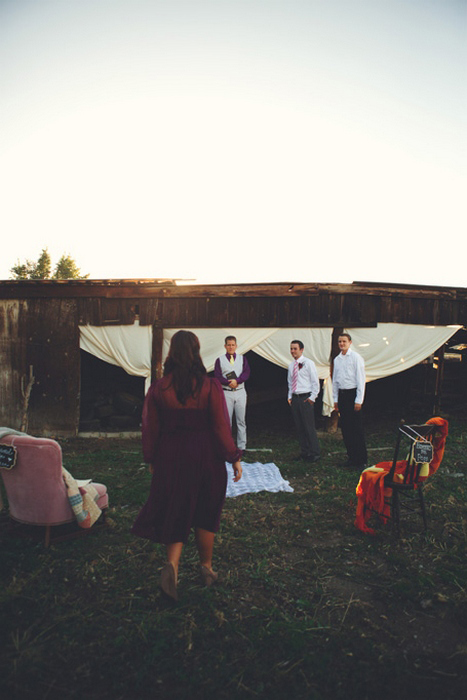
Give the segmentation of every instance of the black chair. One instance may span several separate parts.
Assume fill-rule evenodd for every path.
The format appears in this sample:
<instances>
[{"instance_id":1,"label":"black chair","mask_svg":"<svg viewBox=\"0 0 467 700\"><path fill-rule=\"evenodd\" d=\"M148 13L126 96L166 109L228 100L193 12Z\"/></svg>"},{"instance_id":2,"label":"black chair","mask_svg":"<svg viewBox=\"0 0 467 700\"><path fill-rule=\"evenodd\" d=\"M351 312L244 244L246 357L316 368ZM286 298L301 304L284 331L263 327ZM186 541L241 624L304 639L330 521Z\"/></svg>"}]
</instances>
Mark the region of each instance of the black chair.
<instances>
[{"instance_id":1,"label":"black chair","mask_svg":"<svg viewBox=\"0 0 467 700\"><path fill-rule=\"evenodd\" d=\"M416 514L422 518L425 533L427 529L427 520L424 496L424 483L428 473L428 466L433 459L434 454L432 441L437 432L438 426L435 424L409 425L401 421L398 432L392 465L384 480L384 487L390 492L385 498L385 502L389 508L390 517L396 536L400 538L400 522L402 510ZM407 467L401 472L397 472L397 463L404 440L406 445L408 441Z\"/></svg>"}]
</instances>

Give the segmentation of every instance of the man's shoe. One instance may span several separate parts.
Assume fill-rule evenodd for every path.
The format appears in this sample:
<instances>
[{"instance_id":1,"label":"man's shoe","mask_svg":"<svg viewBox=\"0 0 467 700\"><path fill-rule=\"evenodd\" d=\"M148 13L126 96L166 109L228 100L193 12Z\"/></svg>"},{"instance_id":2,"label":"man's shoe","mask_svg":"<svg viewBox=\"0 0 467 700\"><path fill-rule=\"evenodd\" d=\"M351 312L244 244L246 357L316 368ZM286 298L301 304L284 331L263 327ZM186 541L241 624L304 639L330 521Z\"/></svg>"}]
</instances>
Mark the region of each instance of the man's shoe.
<instances>
[{"instance_id":1,"label":"man's shoe","mask_svg":"<svg viewBox=\"0 0 467 700\"><path fill-rule=\"evenodd\" d=\"M317 456L309 456L304 459L307 461L313 463L317 462L320 460L320 456L319 455Z\"/></svg>"}]
</instances>

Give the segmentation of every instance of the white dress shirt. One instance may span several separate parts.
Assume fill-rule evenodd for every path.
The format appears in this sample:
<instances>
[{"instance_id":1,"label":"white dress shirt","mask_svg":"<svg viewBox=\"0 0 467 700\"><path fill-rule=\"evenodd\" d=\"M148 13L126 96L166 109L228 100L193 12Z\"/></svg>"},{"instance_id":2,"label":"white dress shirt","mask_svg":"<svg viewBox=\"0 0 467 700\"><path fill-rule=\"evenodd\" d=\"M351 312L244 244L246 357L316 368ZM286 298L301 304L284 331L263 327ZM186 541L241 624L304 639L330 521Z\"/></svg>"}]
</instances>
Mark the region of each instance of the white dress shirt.
<instances>
[{"instance_id":1,"label":"white dress shirt","mask_svg":"<svg viewBox=\"0 0 467 700\"><path fill-rule=\"evenodd\" d=\"M298 362L299 366L297 378L297 387L294 393L299 394L309 394L309 398L314 402L319 394L320 386L316 367L313 361L307 358L306 359L303 354L298 360L293 360L288 367L288 399L290 400L292 396L292 388L293 370L295 362Z\"/></svg>"},{"instance_id":2,"label":"white dress shirt","mask_svg":"<svg viewBox=\"0 0 467 700\"><path fill-rule=\"evenodd\" d=\"M357 389L355 404L362 404L364 399L365 389L365 367L363 358L349 347L345 355L341 352L334 360L334 366L332 378L333 392L333 399L336 404L338 401L338 393L340 389L346 390L349 389Z\"/></svg>"}]
</instances>

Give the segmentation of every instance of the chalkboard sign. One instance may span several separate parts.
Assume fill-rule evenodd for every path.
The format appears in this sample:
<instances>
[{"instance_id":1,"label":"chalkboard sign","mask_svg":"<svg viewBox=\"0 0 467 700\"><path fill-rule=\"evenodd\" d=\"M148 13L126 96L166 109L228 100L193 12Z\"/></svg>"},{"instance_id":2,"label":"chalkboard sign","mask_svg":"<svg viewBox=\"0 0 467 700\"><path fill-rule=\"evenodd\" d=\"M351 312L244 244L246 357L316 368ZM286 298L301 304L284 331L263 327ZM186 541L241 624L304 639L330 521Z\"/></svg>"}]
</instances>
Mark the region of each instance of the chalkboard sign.
<instances>
[{"instance_id":1,"label":"chalkboard sign","mask_svg":"<svg viewBox=\"0 0 467 700\"><path fill-rule=\"evenodd\" d=\"M9 469L14 468L16 461L16 448L13 446L0 444L0 468Z\"/></svg>"},{"instance_id":2,"label":"chalkboard sign","mask_svg":"<svg viewBox=\"0 0 467 700\"><path fill-rule=\"evenodd\" d=\"M416 441L414 447L414 459L416 463L430 463L433 458L433 447L431 443L427 441L425 442L420 441Z\"/></svg>"}]
</instances>

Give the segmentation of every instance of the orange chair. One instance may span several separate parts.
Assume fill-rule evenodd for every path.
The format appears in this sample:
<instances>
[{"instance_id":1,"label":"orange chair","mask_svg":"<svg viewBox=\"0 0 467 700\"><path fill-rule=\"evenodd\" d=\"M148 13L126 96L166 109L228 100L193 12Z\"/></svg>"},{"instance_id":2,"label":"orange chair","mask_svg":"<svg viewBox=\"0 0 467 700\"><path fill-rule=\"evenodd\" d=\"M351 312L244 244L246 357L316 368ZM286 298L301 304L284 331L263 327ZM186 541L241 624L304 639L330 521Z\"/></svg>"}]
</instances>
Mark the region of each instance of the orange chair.
<instances>
[{"instance_id":1,"label":"orange chair","mask_svg":"<svg viewBox=\"0 0 467 700\"><path fill-rule=\"evenodd\" d=\"M423 490L426 479L436 472L442 460L448 431L448 423L445 419L434 417L422 425L409 425L402 421L399 427L394 454L392 462L382 462L363 471L356 489L357 497L357 510L355 522L356 527L369 534L375 534L374 530L366 525L369 518L376 512L385 524L391 521L396 534L400 537L400 528L401 510L419 514L422 518L425 532L427 528L426 511ZM403 438L409 441L408 457L402 461L398 459Z\"/></svg>"}]
</instances>

